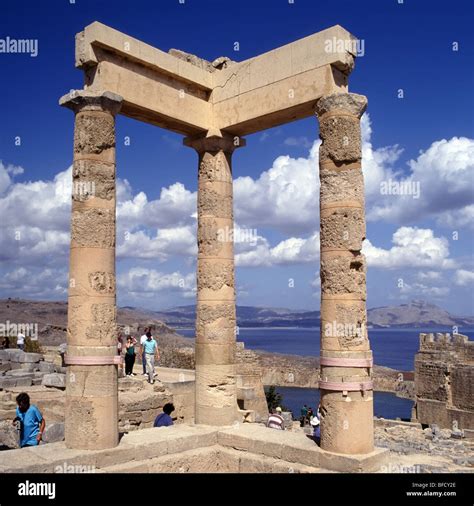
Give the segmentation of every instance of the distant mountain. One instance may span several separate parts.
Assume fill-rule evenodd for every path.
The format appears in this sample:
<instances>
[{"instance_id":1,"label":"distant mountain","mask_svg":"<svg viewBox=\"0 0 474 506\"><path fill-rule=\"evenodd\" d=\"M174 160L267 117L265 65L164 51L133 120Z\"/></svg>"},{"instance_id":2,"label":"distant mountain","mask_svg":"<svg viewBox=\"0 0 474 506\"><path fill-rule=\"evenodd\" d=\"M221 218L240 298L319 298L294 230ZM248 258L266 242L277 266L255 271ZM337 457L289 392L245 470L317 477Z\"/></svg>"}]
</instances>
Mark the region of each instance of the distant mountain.
<instances>
[{"instance_id":1,"label":"distant mountain","mask_svg":"<svg viewBox=\"0 0 474 506\"><path fill-rule=\"evenodd\" d=\"M459 326L461 333L464 326L474 326L474 317L465 317L455 316L435 305L420 301L413 301L408 304L380 307L368 310L368 324L376 328L391 327L399 328L410 327L418 328ZM50 341L59 341L63 338L67 320L67 302L36 301L15 299L2 299L0 303L0 322L37 323L41 334ZM320 312L280 308L245 306L237 306L237 324L242 327L318 327L320 323ZM152 324L164 334L169 335L174 333L173 328L194 328L196 315L195 304L177 307L164 311L155 311L129 306L118 308L117 319L119 325Z\"/></svg>"},{"instance_id":2,"label":"distant mountain","mask_svg":"<svg viewBox=\"0 0 474 506\"><path fill-rule=\"evenodd\" d=\"M434 326L447 327L457 326L461 327L468 326L474 326L474 317L455 316L435 305L422 301L415 301L397 306L388 306L368 309L368 319L369 325L377 328L386 327L430 327ZM318 327L320 323L320 311L293 310L282 308L256 307L249 306L237 306L237 324L241 327ZM153 313L156 317L173 327L193 327L195 320L195 305L175 307L169 310Z\"/></svg>"},{"instance_id":3,"label":"distant mountain","mask_svg":"<svg viewBox=\"0 0 474 506\"><path fill-rule=\"evenodd\" d=\"M37 301L18 299L0 299L0 324L7 325L7 321L11 324L37 324L39 336L43 344L53 345L66 341L67 313L67 302L59 301ZM178 338L177 334L162 321L156 317L156 313L152 311L129 307L118 308L117 315L117 322L120 327L135 326L142 328L147 325L152 325L159 334L170 338Z\"/></svg>"}]
</instances>

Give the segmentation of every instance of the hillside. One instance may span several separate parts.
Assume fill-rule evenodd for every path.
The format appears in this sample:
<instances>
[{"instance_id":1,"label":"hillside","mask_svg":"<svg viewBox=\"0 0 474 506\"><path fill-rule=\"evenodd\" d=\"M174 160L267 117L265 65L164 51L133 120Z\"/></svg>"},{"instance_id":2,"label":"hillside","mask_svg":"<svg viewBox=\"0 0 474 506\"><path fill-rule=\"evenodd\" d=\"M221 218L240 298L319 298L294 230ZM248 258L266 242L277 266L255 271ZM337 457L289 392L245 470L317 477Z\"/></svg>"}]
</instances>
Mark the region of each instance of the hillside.
<instances>
[{"instance_id":1,"label":"hillside","mask_svg":"<svg viewBox=\"0 0 474 506\"><path fill-rule=\"evenodd\" d=\"M368 318L369 326L376 327L396 327L400 328L409 327L431 327L474 326L474 317L455 316L435 305L422 301L414 301L397 306L388 306L368 309ZM303 311L275 308L267 308L247 306L237 306L237 322L240 327L318 327L320 323L320 311ZM173 327L193 327L195 317L195 305L177 307L167 311L161 311L154 314L162 320Z\"/></svg>"}]
</instances>

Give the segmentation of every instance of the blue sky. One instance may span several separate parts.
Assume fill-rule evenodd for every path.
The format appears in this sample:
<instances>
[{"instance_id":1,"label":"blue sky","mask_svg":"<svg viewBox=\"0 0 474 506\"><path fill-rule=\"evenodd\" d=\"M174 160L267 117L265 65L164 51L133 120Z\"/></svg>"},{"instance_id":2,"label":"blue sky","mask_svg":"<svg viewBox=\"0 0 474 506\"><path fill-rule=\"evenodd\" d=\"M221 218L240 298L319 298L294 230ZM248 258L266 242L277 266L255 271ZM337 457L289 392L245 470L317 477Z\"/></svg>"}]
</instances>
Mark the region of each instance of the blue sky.
<instances>
[{"instance_id":1,"label":"blue sky","mask_svg":"<svg viewBox=\"0 0 474 506\"><path fill-rule=\"evenodd\" d=\"M223 55L240 61L339 23L364 41L364 55L358 58L350 80L350 90L368 96L369 108L363 122L367 210L368 307L425 299L459 314L473 314L473 174L474 144L473 5L471 1L376 0L344 1L287 0L226 2L206 0L120 1L51 0L43 2L18 0L1 6L0 37L38 39L39 56L0 53L2 116L0 142L0 214L1 268L0 297L13 296L46 299L65 299L68 261L69 199L57 189L67 185L72 155L73 113L58 106L58 98L71 89L82 88L82 72L74 68L74 34L96 20L166 51L176 47L210 60ZM318 126L314 117L246 137L248 145L234 154L235 210L237 226L257 230L257 244L236 244L238 304L314 309L319 307L319 285L317 144ZM181 136L119 116L117 123L117 172L120 179L118 214L118 303L159 309L193 302L195 265L193 250L197 155L183 145ZM419 197L381 194L381 185L390 180L421 185ZM130 242L120 240L126 231L133 235ZM130 146L124 146L123 137L130 136ZM290 185L294 193L284 195ZM233 49L237 40L241 50Z\"/></svg>"}]
</instances>

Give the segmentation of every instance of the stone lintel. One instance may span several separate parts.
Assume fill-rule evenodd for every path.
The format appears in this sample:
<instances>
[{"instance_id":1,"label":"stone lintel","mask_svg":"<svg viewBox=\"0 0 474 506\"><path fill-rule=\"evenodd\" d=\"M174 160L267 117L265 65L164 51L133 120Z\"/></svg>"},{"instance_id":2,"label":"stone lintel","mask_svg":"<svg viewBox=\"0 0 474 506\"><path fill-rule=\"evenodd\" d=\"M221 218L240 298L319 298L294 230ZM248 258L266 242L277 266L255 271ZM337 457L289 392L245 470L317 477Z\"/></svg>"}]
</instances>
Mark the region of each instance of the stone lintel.
<instances>
[{"instance_id":1,"label":"stone lintel","mask_svg":"<svg viewBox=\"0 0 474 506\"><path fill-rule=\"evenodd\" d=\"M85 70L87 88L98 90L106 89L123 96L124 103L121 114L189 136L204 132L215 126L234 135L244 135L310 116L314 113L315 102L323 96L338 91L347 91L347 78L354 65L356 38L339 25L334 26L244 61L222 66L219 58L216 65L195 65L191 60L168 53L95 21L76 36L76 66Z\"/></svg>"}]
</instances>

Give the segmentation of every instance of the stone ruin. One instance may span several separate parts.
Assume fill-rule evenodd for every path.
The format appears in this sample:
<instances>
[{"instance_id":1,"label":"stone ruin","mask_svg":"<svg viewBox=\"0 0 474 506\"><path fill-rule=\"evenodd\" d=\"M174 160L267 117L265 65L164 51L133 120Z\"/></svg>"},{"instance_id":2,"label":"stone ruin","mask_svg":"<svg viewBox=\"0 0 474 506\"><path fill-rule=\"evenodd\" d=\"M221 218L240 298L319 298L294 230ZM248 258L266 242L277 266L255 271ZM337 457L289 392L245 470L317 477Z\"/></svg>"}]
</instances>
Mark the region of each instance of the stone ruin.
<instances>
[{"instance_id":1,"label":"stone ruin","mask_svg":"<svg viewBox=\"0 0 474 506\"><path fill-rule=\"evenodd\" d=\"M239 63L222 57L212 64L176 49L169 54L95 21L76 36L76 66L85 72L85 88L66 94L59 103L75 113L73 177L66 367L65 444L67 451L82 451L84 458L92 453L113 456L119 467L121 447L141 451L145 436L126 435L119 444L119 389L116 348L116 283L115 279L116 196L115 118L120 114L185 135L184 143L198 154L198 209L197 307L195 353L195 414L193 427L177 426L167 432L156 430L142 458L154 459L195 449L228 456L228 447L250 448L252 454L271 459L296 463L314 470L320 467L345 471L373 468L385 452L374 448L372 358L367 333L357 331L366 328L366 265L361 250L365 238L364 187L361 165L360 119L368 103L364 96L348 92L348 78L353 68L355 55L347 48L355 44L337 44L333 52L324 47L327 40L355 41L354 36L338 25ZM238 377L236 366L236 323L234 278L232 157L235 150L245 146L245 135L310 116L318 118L322 142L319 153L321 258L321 329L326 329L336 322L349 330L342 335L336 330L321 332L320 382L321 398L321 446L300 435L293 441L288 434L242 423L251 420L262 400L251 396L257 378L250 368ZM228 469L246 470L253 465L234 462ZM156 471L167 465L164 460L147 469ZM254 470L265 471L265 465L257 465ZM37 470L48 468L44 460ZM40 446L27 452L43 451Z\"/></svg>"},{"instance_id":2,"label":"stone ruin","mask_svg":"<svg viewBox=\"0 0 474 506\"><path fill-rule=\"evenodd\" d=\"M420 423L428 425L435 424L443 428L453 428L474 430L474 344L466 335L443 333L421 333L420 338L420 348L415 358L415 377L416 399L415 417Z\"/></svg>"}]
</instances>

